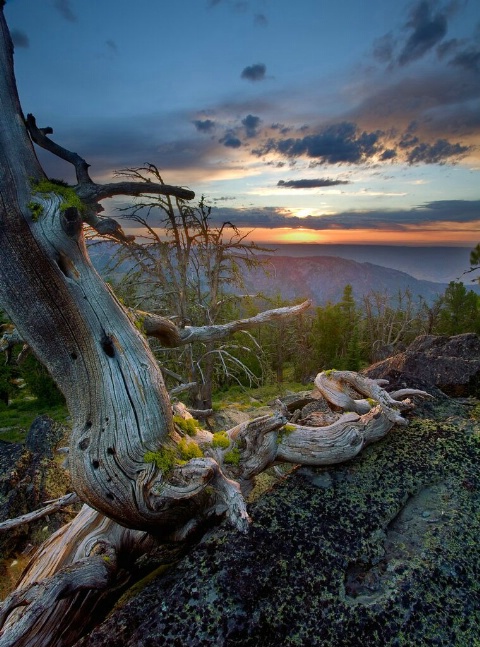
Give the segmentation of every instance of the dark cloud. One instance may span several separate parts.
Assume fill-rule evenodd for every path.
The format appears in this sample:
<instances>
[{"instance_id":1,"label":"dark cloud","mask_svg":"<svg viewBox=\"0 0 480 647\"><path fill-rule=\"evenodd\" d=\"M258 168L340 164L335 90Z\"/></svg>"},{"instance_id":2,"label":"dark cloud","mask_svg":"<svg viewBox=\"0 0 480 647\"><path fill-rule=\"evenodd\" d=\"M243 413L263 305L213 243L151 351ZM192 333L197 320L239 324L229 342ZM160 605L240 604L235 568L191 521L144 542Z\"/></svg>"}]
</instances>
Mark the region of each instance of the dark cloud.
<instances>
[{"instance_id":1,"label":"dark cloud","mask_svg":"<svg viewBox=\"0 0 480 647\"><path fill-rule=\"evenodd\" d=\"M480 84L477 77L471 72L459 67L455 70L451 67L440 69L437 64L437 71L410 75L388 85L383 78L379 78L377 86L372 85L368 97L345 117L366 130L381 128L383 132L392 133L390 139L399 139L398 133L403 133L414 120L417 124L417 130L410 133L409 140L416 136L418 141L406 141L407 148L424 141L432 143L439 139L465 137L480 134L479 111L477 105L480 98ZM392 148L390 141L388 147Z\"/></svg>"},{"instance_id":2,"label":"dark cloud","mask_svg":"<svg viewBox=\"0 0 480 647\"><path fill-rule=\"evenodd\" d=\"M254 23L259 26L264 27L268 26L268 21L265 15L261 13L257 14L255 14L254 19Z\"/></svg>"},{"instance_id":3,"label":"dark cloud","mask_svg":"<svg viewBox=\"0 0 480 647\"><path fill-rule=\"evenodd\" d=\"M258 129L261 121L260 117L249 114L241 122L245 129L247 137L251 138L256 137L258 133Z\"/></svg>"},{"instance_id":4,"label":"dark cloud","mask_svg":"<svg viewBox=\"0 0 480 647\"><path fill-rule=\"evenodd\" d=\"M73 11L71 7L70 0L53 0L53 6L60 14L64 19L70 22L77 22L77 18Z\"/></svg>"},{"instance_id":5,"label":"dark cloud","mask_svg":"<svg viewBox=\"0 0 480 647\"><path fill-rule=\"evenodd\" d=\"M339 164L344 163L360 163L366 161L378 152L378 145L381 132L360 132L354 123L343 122L328 126L318 133L300 138L277 139L279 140L270 139L264 147L253 152L259 156L271 152L277 152L287 157L295 157L304 156L317 159L321 163Z\"/></svg>"},{"instance_id":6,"label":"dark cloud","mask_svg":"<svg viewBox=\"0 0 480 647\"><path fill-rule=\"evenodd\" d=\"M23 31L16 29L12 29L11 36L13 43L16 48L23 48L28 49L30 46L30 42L28 37Z\"/></svg>"},{"instance_id":7,"label":"dark cloud","mask_svg":"<svg viewBox=\"0 0 480 647\"><path fill-rule=\"evenodd\" d=\"M108 39L110 40L105 41L105 43L108 49L115 54L119 53L118 52L118 48L116 43L115 42L115 41Z\"/></svg>"},{"instance_id":8,"label":"dark cloud","mask_svg":"<svg viewBox=\"0 0 480 647\"><path fill-rule=\"evenodd\" d=\"M421 143L413 148L409 153L407 159L410 164L422 163L433 164L440 164L457 159L465 155L470 149L470 147L460 145L459 143L453 144L444 139L439 139L433 144Z\"/></svg>"},{"instance_id":9,"label":"dark cloud","mask_svg":"<svg viewBox=\"0 0 480 647\"><path fill-rule=\"evenodd\" d=\"M203 120L195 120L192 122L195 126L198 131L204 133L210 133L214 130L216 125L214 121L210 119L205 119Z\"/></svg>"},{"instance_id":10,"label":"dark cloud","mask_svg":"<svg viewBox=\"0 0 480 647\"><path fill-rule=\"evenodd\" d=\"M454 38L440 44L437 48L437 55L439 59L443 59L447 56L451 55L458 48L460 44L460 40Z\"/></svg>"},{"instance_id":11,"label":"dark cloud","mask_svg":"<svg viewBox=\"0 0 480 647\"><path fill-rule=\"evenodd\" d=\"M409 20L405 26L412 31L400 54L398 61L402 66L407 64L422 57L443 39L447 32L447 19L446 12L439 11L433 15L434 3L428 0L422 0L412 7Z\"/></svg>"},{"instance_id":12,"label":"dark cloud","mask_svg":"<svg viewBox=\"0 0 480 647\"><path fill-rule=\"evenodd\" d=\"M317 179L310 179L292 180L286 181L280 180L276 185L283 188L290 188L299 189L310 188L329 187L339 185L351 184L349 181L341 180L335 180L328 178L319 178Z\"/></svg>"},{"instance_id":13,"label":"dark cloud","mask_svg":"<svg viewBox=\"0 0 480 647\"><path fill-rule=\"evenodd\" d=\"M242 209L214 207L212 211L212 219L217 222L232 221L236 226L249 228L262 227L274 229L279 228L297 228L318 230L359 229L370 229L374 230L383 229L401 231L424 225L431 225L436 223L444 229L444 223L456 222L471 226L480 220L480 200L471 201L461 200L445 200L426 203L410 209L404 209L381 211L350 211L332 215L297 217L284 209L269 207L248 210Z\"/></svg>"},{"instance_id":14,"label":"dark cloud","mask_svg":"<svg viewBox=\"0 0 480 647\"><path fill-rule=\"evenodd\" d=\"M236 136L234 132L229 131L218 141L226 147L233 148L237 148L241 147L242 143L240 139Z\"/></svg>"},{"instance_id":15,"label":"dark cloud","mask_svg":"<svg viewBox=\"0 0 480 647\"><path fill-rule=\"evenodd\" d=\"M459 53L450 60L449 64L451 65L463 68L476 73L480 73L480 48L475 49L471 48Z\"/></svg>"},{"instance_id":16,"label":"dark cloud","mask_svg":"<svg viewBox=\"0 0 480 647\"><path fill-rule=\"evenodd\" d=\"M270 128L274 130L279 130L281 134L286 134L292 130L292 128L279 123L273 123L275 124L271 124Z\"/></svg>"},{"instance_id":17,"label":"dark cloud","mask_svg":"<svg viewBox=\"0 0 480 647\"><path fill-rule=\"evenodd\" d=\"M381 161L385 161L393 159L398 155L394 149L387 149L381 154L380 159Z\"/></svg>"},{"instance_id":18,"label":"dark cloud","mask_svg":"<svg viewBox=\"0 0 480 647\"><path fill-rule=\"evenodd\" d=\"M373 51L373 55L375 59L381 63L390 63L393 59L395 44L395 40L392 33L388 33L374 42Z\"/></svg>"},{"instance_id":19,"label":"dark cloud","mask_svg":"<svg viewBox=\"0 0 480 647\"><path fill-rule=\"evenodd\" d=\"M262 63L258 63L253 65L245 67L241 74L241 78L251 81L260 81L265 79L266 70L266 66Z\"/></svg>"}]
</instances>

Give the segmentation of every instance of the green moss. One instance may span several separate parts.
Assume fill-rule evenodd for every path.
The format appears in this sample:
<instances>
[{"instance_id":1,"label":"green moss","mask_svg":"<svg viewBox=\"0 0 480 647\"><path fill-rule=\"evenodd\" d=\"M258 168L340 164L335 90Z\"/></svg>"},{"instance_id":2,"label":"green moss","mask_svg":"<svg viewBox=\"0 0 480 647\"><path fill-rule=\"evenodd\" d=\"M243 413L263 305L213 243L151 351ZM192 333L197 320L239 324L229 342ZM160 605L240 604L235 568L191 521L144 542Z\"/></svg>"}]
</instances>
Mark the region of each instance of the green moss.
<instances>
[{"instance_id":1,"label":"green moss","mask_svg":"<svg viewBox=\"0 0 480 647\"><path fill-rule=\"evenodd\" d=\"M334 368L332 369L331 369L323 371L323 373L326 377L330 377L333 373L337 371L338 370Z\"/></svg>"},{"instance_id":2,"label":"green moss","mask_svg":"<svg viewBox=\"0 0 480 647\"><path fill-rule=\"evenodd\" d=\"M58 180L52 180L44 179L37 182L32 183L32 193L37 194L48 195L46 194L54 193L62 198L62 202L60 206L60 211L64 211L69 208L75 208L82 214L87 208L73 188ZM33 201L28 204L29 208L32 212L32 217L37 220L43 212L43 208L39 204L37 208L31 206L37 204Z\"/></svg>"},{"instance_id":3,"label":"green moss","mask_svg":"<svg viewBox=\"0 0 480 647\"><path fill-rule=\"evenodd\" d=\"M281 427L278 433L277 438L277 444L281 444L282 440L286 437L290 435L296 429L295 425L290 424L286 424L282 427Z\"/></svg>"},{"instance_id":4,"label":"green moss","mask_svg":"<svg viewBox=\"0 0 480 647\"><path fill-rule=\"evenodd\" d=\"M143 334L145 334L145 330L144 325L145 317L144 317L138 316L140 317L135 317L134 322L135 327ZM119 299L123 306L124 304L123 300Z\"/></svg>"},{"instance_id":5,"label":"green moss","mask_svg":"<svg viewBox=\"0 0 480 647\"><path fill-rule=\"evenodd\" d=\"M175 464L175 453L173 449L168 447L164 447L157 451L147 451L144 456L145 463L154 463L163 473L167 473L171 471Z\"/></svg>"},{"instance_id":6,"label":"green moss","mask_svg":"<svg viewBox=\"0 0 480 647\"><path fill-rule=\"evenodd\" d=\"M236 447L231 450L225 453L224 458L224 462L227 464L235 465L235 466L239 465L240 460L241 458L241 454L240 450Z\"/></svg>"},{"instance_id":7,"label":"green moss","mask_svg":"<svg viewBox=\"0 0 480 647\"><path fill-rule=\"evenodd\" d=\"M32 221L37 222L42 215L43 213L43 206L40 204L34 201L30 201L27 206L29 209L32 215Z\"/></svg>"},{"instance_id":8,"label":"green moss","mask_svg":"<svg viewBox=\"0 0 480 647\"><path fill-rule=\"evenodd\" d=\"M230 440L226 432L227 431L220 431L213 434L212 447L224 449L228 448L230 444Z\"/></svg>"},{"instance_id":9,"label":"green moss","mask_svg":"<svg viewBox=\"0 0 480 647\"><path fill-rule=\"evenodd\" d=\"M174 422L182 431L190 436L195 436L200 425L198 421L194 418L186 419L179 415L175 415L173 418Z\"/></svg>"},{"instance_id":10,"label":"green moss","mask_svg":"<svg viewBox=\"0 0 480 647\"><path fill-rule=\"evenodd\" d=\"M199 458L203 456L203 453L199 446L194 441L190 441L183 437L179 442L177 446L180 454L180 458L186 461L190 460L194 458Z\"/></svg>"}]
</instances>

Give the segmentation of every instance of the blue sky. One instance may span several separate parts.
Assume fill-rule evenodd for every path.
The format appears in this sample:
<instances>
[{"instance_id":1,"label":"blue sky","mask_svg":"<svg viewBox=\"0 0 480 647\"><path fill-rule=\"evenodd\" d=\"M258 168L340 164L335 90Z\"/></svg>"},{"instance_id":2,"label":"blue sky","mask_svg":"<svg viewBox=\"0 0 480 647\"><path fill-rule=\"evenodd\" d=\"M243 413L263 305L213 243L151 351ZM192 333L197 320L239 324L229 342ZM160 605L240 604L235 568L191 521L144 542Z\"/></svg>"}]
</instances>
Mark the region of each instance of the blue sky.
<instances>
[{"instance_id":1,"label":"blue sky","mask_svg":"<svg viewBox=\"0 0 480 647\"><path fill-rule=\"evenodd\" d=\"M111 178L113 170L151 163L158 165L167 183L188 186L214 205L213 217L256 230L252 237L260 241L419 244L476 244L480 221L480 9L478 0L369 0L368 4L353 0L178 0L168 2L161 0L8 0L5 11L15 44L16 75L23 109L34 114L40 126L53 126L55 141L81 154L91 165L91 176L99 182ZM69 167L42 152L41 158L49 175L73 180Z\"/></svg>"}]
</instances>

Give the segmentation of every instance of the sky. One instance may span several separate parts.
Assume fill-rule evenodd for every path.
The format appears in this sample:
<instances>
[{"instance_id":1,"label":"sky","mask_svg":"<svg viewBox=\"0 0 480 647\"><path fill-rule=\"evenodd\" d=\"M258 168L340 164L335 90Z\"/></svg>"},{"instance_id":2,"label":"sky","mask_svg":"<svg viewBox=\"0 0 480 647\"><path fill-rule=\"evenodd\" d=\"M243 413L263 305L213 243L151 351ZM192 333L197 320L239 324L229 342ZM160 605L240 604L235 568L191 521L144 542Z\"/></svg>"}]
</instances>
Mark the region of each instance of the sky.
<instances>
[{"instance_id":1,"label":"sky","mask_svg":"<svg viewBox=\"0 0 480 647\"><path fill-rule=\"evenodd\" d=\"M111 181L115 170L152 163L160 169L164 182L188 187L211 204L214 222L228 220L242 228L253 230L250 238L258 242L438 245L474 246L480 239L480 3L476 0L295 0L7 0L5 12L15 46L15 71L23 110L34 114L40 127L52 126L54 141L86 158L94 181ZM72 168L43 151L38 154L48 175L73 182ZM118 201L108 201L106 212L114 216Z\"/></svg>"}]
</instances>

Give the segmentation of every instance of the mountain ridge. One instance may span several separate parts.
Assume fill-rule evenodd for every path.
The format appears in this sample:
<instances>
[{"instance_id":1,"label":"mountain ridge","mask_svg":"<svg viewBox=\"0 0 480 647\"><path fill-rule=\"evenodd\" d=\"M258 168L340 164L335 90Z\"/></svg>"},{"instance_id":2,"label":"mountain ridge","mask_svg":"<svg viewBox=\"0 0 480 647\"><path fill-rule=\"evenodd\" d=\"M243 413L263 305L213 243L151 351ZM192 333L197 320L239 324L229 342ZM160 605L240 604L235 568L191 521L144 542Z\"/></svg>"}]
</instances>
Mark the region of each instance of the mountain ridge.
<instances>
[{"instance_id":1,"label":"mountain ridge","mask_svg":"<svg viewBox=\"0 0 480 647\"><path fill-rule=\"evenodd\" d=\"M391 297L408 289L414 298L422 297L430 303L443 294L448 284L418 279L405 272L368 262L362 263L348 259L329 256L313 256L301 257L281 256L276 254L272 256L260 255L267 263L267 274L260 268L245 273L246 285L249 290L255 290L269 297L280 296L288 300L306 298L311 299L315 305L323 305L328 302L338 302L341 298L346 284L351 285L355 300L360 301L365 294L374 291L386 293Z\"/></svg>"},{"instance_id":2,"label":"mountain ridge","mask_svg":"<svg viewBox=\"0 0 480 647\"><path fill-rule=\"evenodd\" d=\"M469 269L471 247L433 246L414 246L333 244L307 243L303 244L291 243L267 244L263 246L282 256L303 257L324 256L345 258L359 262L367 262L405 272L418 279L448 284L451 280L464 280L467 284L480 273L476 272L464 277L465 271Z\"/></svg>"}]
</instances>

